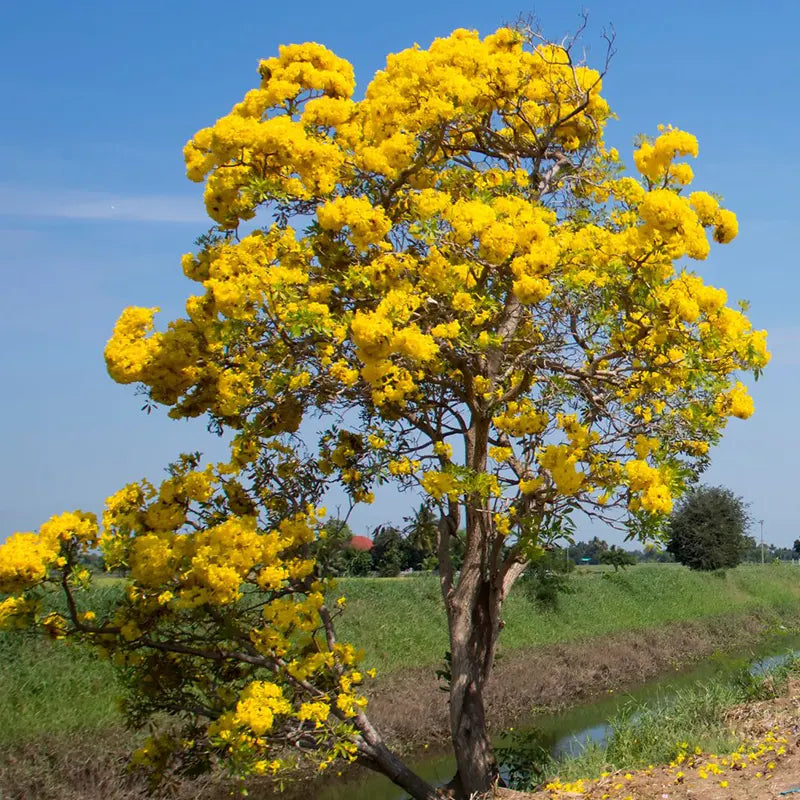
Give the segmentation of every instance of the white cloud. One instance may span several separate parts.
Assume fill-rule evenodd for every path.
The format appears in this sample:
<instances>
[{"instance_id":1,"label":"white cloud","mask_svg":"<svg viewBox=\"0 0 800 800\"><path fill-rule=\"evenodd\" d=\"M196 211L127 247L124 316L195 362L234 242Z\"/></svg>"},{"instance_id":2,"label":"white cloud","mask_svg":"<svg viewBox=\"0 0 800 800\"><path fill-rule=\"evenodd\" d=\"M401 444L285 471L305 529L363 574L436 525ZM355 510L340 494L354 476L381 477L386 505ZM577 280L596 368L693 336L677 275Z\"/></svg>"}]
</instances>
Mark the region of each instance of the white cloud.
<instances>
[{"instance_id":1,"label":"white cloud","mask_svg":"<svg viewBox=\"0 0 800 800\"><path fill-rule=\"evenodd\" d=\"M202 201L198 196L180 195L128 195L103 192L62 189L34 189L6 184L0 184L0 216L97 220L112 220L142 222L197 223L208 221Z\"/></svg>"}]
</instances>

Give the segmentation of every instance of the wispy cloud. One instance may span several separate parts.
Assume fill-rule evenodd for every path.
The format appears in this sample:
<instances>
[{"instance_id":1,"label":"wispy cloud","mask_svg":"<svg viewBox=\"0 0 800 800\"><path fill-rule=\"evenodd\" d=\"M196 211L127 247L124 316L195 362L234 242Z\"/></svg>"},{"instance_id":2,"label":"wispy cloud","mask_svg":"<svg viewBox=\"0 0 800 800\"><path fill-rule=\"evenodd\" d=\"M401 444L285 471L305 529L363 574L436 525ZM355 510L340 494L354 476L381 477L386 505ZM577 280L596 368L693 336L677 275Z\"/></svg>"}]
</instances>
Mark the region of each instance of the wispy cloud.
<instances>
[{"instance_id":1,"label":"wispy cloud","mask_svg":"<svg viewBox=\"0 0 800 800\"><path fill-rule=\"evenodd\" d=\"M65 189L34 189L7 184L0 184L0 216L23 218L60 218L64 219L180 223L195 223L208 221L201 199L197 196L179 195L136 195Z\"/></svg>"}]
</instances>

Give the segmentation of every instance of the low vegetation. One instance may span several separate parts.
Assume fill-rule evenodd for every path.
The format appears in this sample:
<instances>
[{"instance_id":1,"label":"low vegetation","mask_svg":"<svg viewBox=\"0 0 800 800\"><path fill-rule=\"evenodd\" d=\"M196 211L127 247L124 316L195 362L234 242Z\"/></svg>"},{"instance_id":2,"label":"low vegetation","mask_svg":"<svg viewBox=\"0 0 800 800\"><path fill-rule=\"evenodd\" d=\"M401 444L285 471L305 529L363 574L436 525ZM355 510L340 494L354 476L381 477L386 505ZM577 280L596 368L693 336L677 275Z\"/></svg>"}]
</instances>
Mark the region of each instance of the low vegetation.
<instances>
[{"instance_id":1,"label":"low vegetation","mask_svg":"<svg viewBox=\"0 0 800 800\"><path fill-rule=\"evenodd\" d=\"M503 612L504 627L500 642L501 649L520 649L631 630L650 628L668 623L764 609L788 608L800 599L799 569L789 565L770 565L766 568L743 566L725 573L696 573L678 565L640 565L615 573L612 567L576 570L569 578L568 585L576 590L560 593L556 609L545 611L525 589L524 581L513 591ZM363 644L366 652L365 664L384 674L408 667L426 665L437 668L447 645L442 627L444 620L436 575L410 578L340 580L338 588L347 598L346 611L338 623L344 637Z\"/></svg>"},{"instance_id":2,"label":"low vegetation","mask_svg":"<svg viewBox=\"0 0 800 800\"><path fill-rule=\"evenodd\" d=\"M611 722L606 741L589 745L582 753L555 762L541 748L537 749L533 733L507 747L511 782L520 789L539 788L527 798L554 800L581 797L587 800L620 800L633 797L762 798L775 797L781 785L796 783L798 744L796 717L800 696L798 660L789 658L785 663L760 674L747 669L675 693L649 705L628 705Z\"/></svg>"},{"instance_id":3,"label":"low vegetation","mask_svg":"<svg viewBox=\"0 0 800 800\"><path fill-rule=\"evenodd\" d=\"M740 747L742 742L729 723L729 711L739 705L775 698L785 692L789 675L798 673L800 666L795 660L760 674L753 674L745 667L731 675L681 689L655 703L640 705L632 702L624 707L610 722L610 734L605 742L588 746L583 753L558 763L548 760L542 768L544 780L576 781L581 779L602 777L604 773L641 769L656 764L683 764L690 755L729 753Z\"/></svg>"},{"instance_id":4,"label":"low vegetation","mask_svg":"<svg viewBox=\"0 0 800 800\"><path fill-rule=\"evenodd\" d=\"M692 572L678 565L641 565L616 573L609 567L578 569L566 578L575 591L560 592L557 608L546 611L526 589L524 580L511 595L505 610L502 649L516 650L639 629L733 613L787 609L800 599L797 568L783 564L762 568L743 566L720 575ZM103 728L122 722L118 706L121 691L113 664L99 660L81 647L39 639L34 642L25 634L11 632L0 634L0 654L5 668L0 672L0 748L47 734L53 736ZM436 575L388 579L366 578L341 579L335 591L348 599L339 623L345 637L365 643L365 666L377 668L380 680L410 667L429 666L432 672L441 666L447 643L442 627L444 620ZM100 579L95 605L112 605L124 582L114 579Z\"/></svg>"}]
</instances>

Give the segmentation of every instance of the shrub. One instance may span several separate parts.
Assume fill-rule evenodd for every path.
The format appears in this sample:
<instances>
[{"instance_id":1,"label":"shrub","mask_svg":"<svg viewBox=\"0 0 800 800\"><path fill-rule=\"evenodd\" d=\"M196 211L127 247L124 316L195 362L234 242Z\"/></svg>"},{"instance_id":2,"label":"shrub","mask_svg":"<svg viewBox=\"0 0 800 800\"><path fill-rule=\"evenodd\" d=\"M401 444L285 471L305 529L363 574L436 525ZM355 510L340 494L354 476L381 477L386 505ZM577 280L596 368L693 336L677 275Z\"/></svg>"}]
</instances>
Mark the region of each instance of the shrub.
<instances>
[{"instance_id":1,"label":"shrub","mask_svg":"<svg viewBox=\"0 0 800 800\"><path fill-rule=\"evenodd\" d=\"M667 550L675 555L676 560L692 569L713 570L734 567L741 562L747 544L745 534L750 522L747 506L743 499L726 488L701 486L686 496L679 504L671 516L668 527L670 537Z\"/></svg>"}]
</instances>

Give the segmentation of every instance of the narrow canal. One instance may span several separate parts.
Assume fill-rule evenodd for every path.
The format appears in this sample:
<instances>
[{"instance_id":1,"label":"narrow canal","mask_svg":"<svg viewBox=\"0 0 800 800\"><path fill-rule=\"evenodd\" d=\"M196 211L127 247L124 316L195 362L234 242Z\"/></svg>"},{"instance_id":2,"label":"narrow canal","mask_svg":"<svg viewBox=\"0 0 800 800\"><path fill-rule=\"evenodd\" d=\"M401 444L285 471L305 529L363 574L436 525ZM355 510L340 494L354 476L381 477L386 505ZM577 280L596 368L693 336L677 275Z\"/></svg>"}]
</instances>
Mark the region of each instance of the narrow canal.
<instances>
[{"instance_id":1,"label":"narrow canal","mask_svg":"<svg viewBox=\"0 0 800 800\"><path fill-rule=\"evenodd\" d=\"M794 633L776 636L756 647L742 652L718 654L688 668L626 690L608 695L591 703L570 708L558 713L534 714L520 721L508 732L495 738L495 746L502 750L518 742L526 742L525 746L545 749L555 759L579 754L589 742L603 743L610 732L609 721L627 705L644 706L663 701L680 689L714 679L725 679L746 668L756 672L772 667L800 652L800 635ZM356 769L338 779L333 776L324 782L319 781L299 792L287 794L292 798L314 798L318 800L402 800L408 796L388 780L365 769ZM418 774L436 785L445 784L455 772L455 762L448 749L432 749L409 755L406 760Z\"/></svg>"}]
</instances>

